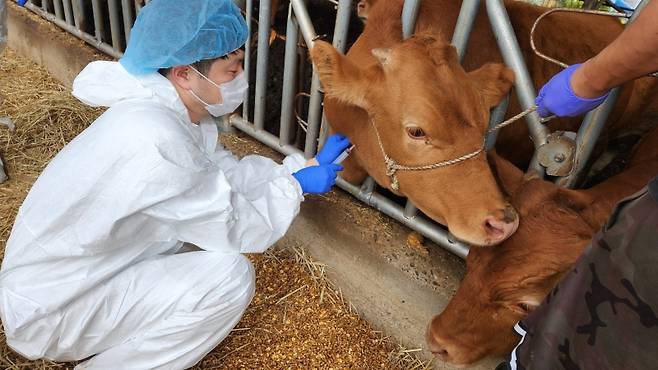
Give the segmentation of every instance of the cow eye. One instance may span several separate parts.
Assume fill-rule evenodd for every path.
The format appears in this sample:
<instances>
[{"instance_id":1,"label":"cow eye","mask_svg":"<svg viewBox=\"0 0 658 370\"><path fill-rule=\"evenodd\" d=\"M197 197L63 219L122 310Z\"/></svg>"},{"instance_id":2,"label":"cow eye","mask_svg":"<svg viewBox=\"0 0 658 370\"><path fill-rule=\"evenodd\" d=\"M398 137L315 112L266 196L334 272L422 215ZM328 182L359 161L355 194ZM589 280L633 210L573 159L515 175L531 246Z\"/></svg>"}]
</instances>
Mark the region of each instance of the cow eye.
<instances>
[{"instance_id":1,"label":"cow eye","mask_svg":"<svg viewBox=\"0 0 658 370\"><path fill-rule=\"evenodd\" d=\"M423 129L417 126L406 126L406 131L409 137L415 140L424 139L426 135Z\"/></svg>"},{"instance_id":2,"label":"cow eye","mask_svg":"<svg viewBox=\"0 0 658 370\"><path fill-rule=\"evenodd\" d=\"M520 302L516 304L516 310L520 313L524 314L528 314L534 310L534 307L531 305L527 303L523 302Z\"/></svg>"}]
</instances>

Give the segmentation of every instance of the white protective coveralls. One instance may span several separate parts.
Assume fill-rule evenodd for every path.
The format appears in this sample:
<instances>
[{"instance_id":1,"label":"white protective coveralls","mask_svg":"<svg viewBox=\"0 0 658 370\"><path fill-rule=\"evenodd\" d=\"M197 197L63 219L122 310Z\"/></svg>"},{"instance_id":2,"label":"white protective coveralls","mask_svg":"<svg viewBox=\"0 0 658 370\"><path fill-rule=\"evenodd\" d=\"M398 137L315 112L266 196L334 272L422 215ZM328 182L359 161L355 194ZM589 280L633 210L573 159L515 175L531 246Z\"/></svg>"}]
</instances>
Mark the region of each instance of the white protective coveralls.
<instances>
[{"instance_id":1,"label":"white protective coveralls","mask_svg":"<svg viewBox=\"0 0 658 370\"><path fill-rule=\"evenodd\" d=\"M76 369L182 369L194 365L230 333L254 295L254 268L242 253L263 252L284 234L298 212L303 197L301 187L291 175L305 165L301 154L285 158L283 166L261 156L249 156L239 160L221 148L217 150L217 127L210 120L199 125L191 124L187 111L172 84L157 72L135 78L117 62L93 62L75 79L73 94L89 105L111 107L67 146L47 165L20 208L8 243L0 272L0 315L10 347L29 359L46 358L60 361L79 360L97 354ZM178 253L185 242L198 246L202 251Z\"/></svg>"}]
</instances>

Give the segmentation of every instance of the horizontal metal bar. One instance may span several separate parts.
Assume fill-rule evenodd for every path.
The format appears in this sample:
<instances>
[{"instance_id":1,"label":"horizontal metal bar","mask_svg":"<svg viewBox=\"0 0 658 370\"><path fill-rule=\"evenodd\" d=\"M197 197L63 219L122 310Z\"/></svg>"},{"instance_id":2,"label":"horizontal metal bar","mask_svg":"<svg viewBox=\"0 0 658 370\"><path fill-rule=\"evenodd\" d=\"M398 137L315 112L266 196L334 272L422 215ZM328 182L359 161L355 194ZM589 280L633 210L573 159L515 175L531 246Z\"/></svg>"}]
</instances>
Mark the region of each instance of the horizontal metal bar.
<instances>
[{"instance_id":1,"label":"horizontal metal bar","mask_svg":"<svg viewBox=\"0 0 658 370\"><path fill-rule=\"evenodd\" d=\"M119 51L114 49L109 45L103 42L99 42L96 38L91 35L81 31L74 27L69 25L64 21L57 18L53 15L44 11L40 8L31 3L27 3L26 7L56 25L100 50L116 58L120 58L124 54Z\"/></svg>"},{"instance_id":2,"label":"horizontal metal bar","mask_svg":"<svg viewBox=\"0 0 658 370\"><path fill-rule=\"evenodd\" d=\"M469 247L462 243L450 239L449 234L445 229L424 217L420 217L408 218L404 216L404 209L389 199L375 192L364 191L362 187L356 186L348 182L341 178L338 178L337 185L360 200L409 227L417 231L449 251L462 258L467 256ZM250 123L237 115L231 115L230 120L231 124L242 131L263 143L285 155L289 155L295 153L301 153L301 151L293 146L289 145L281 145L278 137L263 130L258 130Z\"/></svg>"},{"instance_id":3,"label":"horizontal metal bar","mask_svg":"<svg viewBox=\"0 0 658 370\"><path fill-rule=\"evenodd\" d=\"M231 115L229 119L231 125L235 127L261 142L270 147L286 155L289 155L295 153L301 153L301 151L292 145L281 145L278 137L264 130L257 129L254 125L240 116L236 115Z\"/></svg>"},{"instance_id":4,"label":"horizontal metal bar","mask_svg":"<svg viewBox=\"0 0 658 370\"><path fill-rule=\"evenodd\" d=\"M342 188L360 200L376 209L400 222L406 226L417 231L430 239L445 249L463 259L468 255L469 247L461 242L451 240L447 231L433 222L423 217L408 218L404 216L404 209L391 200L378 193L366 193L361 191L361 188L339 178L337 184Z\"/></svg>"}]
</instances>

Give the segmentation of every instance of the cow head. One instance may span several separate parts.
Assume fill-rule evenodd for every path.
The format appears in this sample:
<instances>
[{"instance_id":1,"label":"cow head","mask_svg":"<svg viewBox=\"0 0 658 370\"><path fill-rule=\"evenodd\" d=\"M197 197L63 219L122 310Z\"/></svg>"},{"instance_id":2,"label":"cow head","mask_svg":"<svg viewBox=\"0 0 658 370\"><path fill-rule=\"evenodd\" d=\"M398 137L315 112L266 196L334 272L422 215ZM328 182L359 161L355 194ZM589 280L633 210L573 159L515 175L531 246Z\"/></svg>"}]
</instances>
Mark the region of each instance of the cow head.
<instances>
[{"instance_id":1,"label":"cow head","mask_svg":"<svg viewBox=\"0 0 658 370\"><path fill-rule=\"evenodd\" d=\"M513 85L514 76L512 71L499 64L489 64L467 74L459 63L455 48L427 33L421 33L388 48L372 49L372 55L361 65L340 54L329 43L318 41L311 54L327 96L343 104L360 109L369 117L353 124L362 132L370 132L368 141L359 142L355 135L349 138L358 146L370 146L370 154L360 160L367 162L367 171L379 184L407 197L431 218L447 226L457 238L477 246L495 245L509 237L518 227L517 213L504 199L491 173L484 153L453 165L425 171L398 171L399 190L390 184L392 179L386 175L385 163L371 127L376 126L387 154L399 164L409 166L432 164L456 158L473 152L482 147L491 108L497 104Z\"/></svg>"},{"instance_id":2,"label":"cow head","mask_svg":"<svg viewBox=\"0 0 658 370\"><path fill-rule=\"evenodd\" d=\"M467 273L457 292L443 312L432 319L428 327L426 337L429 348L436 356L445 361L463 365L471 363L491 354L508 355L519 339L513 332L513 325L522 319L537 306L557 283L564 272L571 267L591 238L595 229L581 215L591 200L581 192L559 188L555 185L537 178L525 178L521 172L506 161L497 160L496 168L503 181L505 189L513 194L512 202L520 214L521 224L517 232L502 244L494 248L472 248L467 258Z\"/></svg>"}]
</instances>

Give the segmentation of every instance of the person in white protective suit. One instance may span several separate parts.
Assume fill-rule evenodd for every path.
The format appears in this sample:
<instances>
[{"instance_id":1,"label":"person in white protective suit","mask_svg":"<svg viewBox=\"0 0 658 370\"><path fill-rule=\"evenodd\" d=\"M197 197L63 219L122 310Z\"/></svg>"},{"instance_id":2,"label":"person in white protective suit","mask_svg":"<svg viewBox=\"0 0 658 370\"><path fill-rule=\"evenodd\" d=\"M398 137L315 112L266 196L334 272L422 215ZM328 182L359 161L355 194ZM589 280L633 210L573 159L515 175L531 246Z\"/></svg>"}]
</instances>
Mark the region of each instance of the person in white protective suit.
<instances>
[{"instance_id":1,"label":"person in white protective suit","mask_svg":"<svg viewBox=\"0 0 658 370\"><path fill-rule=\"evenodd\" d=\"M119 62L91 62L74 81L73 94L88 105L110 108L70 143L47 166L21 205L8 242L0 271L0 315L9 346L26 358L62 361L84 360L75 369L183 369L193 366L225 338L240 319L254 293L254 269L243 253L263 252L284 234L298 212L304 193L329 192L341 167L332 163L350 145L343 136L331 136L316 158L307 163L301 155L288 156L281 165L265 157L248 156L240 160L217 146L217 127L210 117L231 113L242 101L247 86L241 64L248 27L231 0L153 0L139 12L125 55Z\"/></svg>"}]
</instances>

